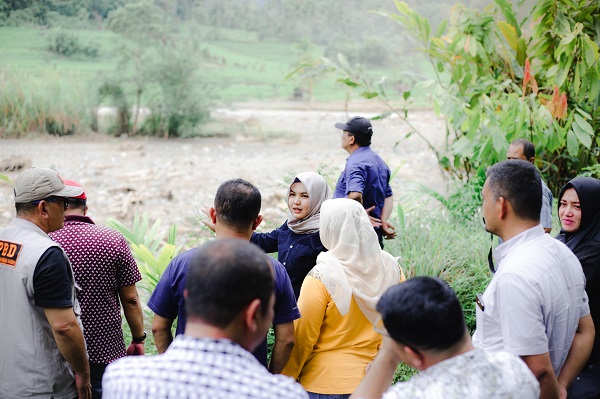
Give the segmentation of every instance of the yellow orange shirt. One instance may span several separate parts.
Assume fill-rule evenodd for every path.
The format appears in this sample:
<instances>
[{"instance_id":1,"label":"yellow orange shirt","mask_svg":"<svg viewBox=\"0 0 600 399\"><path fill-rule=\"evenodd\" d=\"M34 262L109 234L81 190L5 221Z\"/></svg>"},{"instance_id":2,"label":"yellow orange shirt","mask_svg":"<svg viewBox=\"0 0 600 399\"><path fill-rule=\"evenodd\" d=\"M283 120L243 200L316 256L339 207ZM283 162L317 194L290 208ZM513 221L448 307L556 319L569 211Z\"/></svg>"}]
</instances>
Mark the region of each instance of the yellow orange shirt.
<instances>
[{"instance_id":1,"label":"yellow orange shirt","mask_svg":"<svg viewBox=\"0 0 600 399\"><path fill-rule=\"evenodd\" d=\"M302 317L294 321L295 333L295 345L290 359L282 373L298 380L307 391L322 394L350 394L356 389L364 376L366 366L375 358L382 340L381 335L375 332L372 324L363 314L354 299L352 298L349 311L345 316L341 315L331 296L321 281L309 274L302 284L298 304Z\"/></svg>"}]
</instances>

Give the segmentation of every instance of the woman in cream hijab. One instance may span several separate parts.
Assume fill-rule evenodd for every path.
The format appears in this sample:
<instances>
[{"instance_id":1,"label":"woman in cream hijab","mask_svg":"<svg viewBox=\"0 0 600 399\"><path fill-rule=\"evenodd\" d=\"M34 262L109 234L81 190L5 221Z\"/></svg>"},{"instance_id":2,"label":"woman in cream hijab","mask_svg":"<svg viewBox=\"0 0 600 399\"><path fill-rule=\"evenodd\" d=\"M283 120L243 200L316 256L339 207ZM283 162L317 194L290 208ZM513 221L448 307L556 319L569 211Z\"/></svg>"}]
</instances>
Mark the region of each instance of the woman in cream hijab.
<instances>
[{"instance_id":1,"label":"woman in cream hijab","mask_svg":"<svg viewBox=\"0 0 600 399\"><path fill-rule=\"evenodd\" d=\"M308 272L315 266L317 257L321 252L326 250L321 243L319 235L320 206L329 196L329 188L324 178L319 174L312 172L303 172L294 177L288 189L288 218L281 227L268 233L254 233L251 238L251 242L255 244L268 253L277 252L279 261L287 270L296 298L299 296L302 283Z\"/></svg>"},{"instance_id":2,"label":"woman in cream hijab","mask_svg":"<svg viewBox=\"0 0 600 399\"><path fill-rule=\"evenodd\" d=\"M295 321L295 345L290 360L282 373L297 379L309 393L310 398L346 398L355 390L364 376L366 366L374 359L382 338L373 328L379 317L375 307L378 300L388 287L403 281L404 276L395 258L380 248L377 236L362 205L356 201L348 199L326 200L321 207L320 232L321 241L328 250L318 256L316 265L309 273L303 283L298 304L302 317Z\"/></svg>"}]
</instances>

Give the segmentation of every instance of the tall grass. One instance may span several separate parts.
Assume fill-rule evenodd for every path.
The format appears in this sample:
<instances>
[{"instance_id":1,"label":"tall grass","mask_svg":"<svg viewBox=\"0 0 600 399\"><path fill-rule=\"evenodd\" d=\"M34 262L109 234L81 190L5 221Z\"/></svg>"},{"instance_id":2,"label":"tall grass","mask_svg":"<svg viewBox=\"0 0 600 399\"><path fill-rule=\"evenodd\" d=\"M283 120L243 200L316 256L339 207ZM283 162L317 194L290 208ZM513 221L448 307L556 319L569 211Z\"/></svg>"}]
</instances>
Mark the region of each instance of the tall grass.
<instances>
[{"instance_id":1,"label":"tall grass","mask_svg":"<svg viewBox=\"0 0 600 399\"><path fill-rule=\"evenodd\" d=\"M460 300L469 332L473 332L476 324L475 305L475 295L484 291L492 276L487 265L487 256L490 246L490 239L479 220L479 211L480 201L474 196L477 191L474 187L461 186L455 189L465 195L459 196L455 194L445 197L417 186L400 198L400 204L391 221L396 225L399 234L396 239L385 241L385 250L398 257L407 278L419 276L439 277L451 285ZM404 364L400 364L394 376L394 382L408 380L417 371Z\"/></svg>"},{"instance_id":2,"label":"tall grass","mask_svg":"<svg viewBox=\"0 0 600 399\"><path fill-rule=\"evenodd\" d=\"M0 71L0 138L17 137L22 137L32 132L45 132L60 136L73 134L83 130L88 123L89 119L85 98L77 88L73 86L62 85L57 82L51 82L44 86L34 90L24 88L21 82L28 81L28 76L23 73L17 73L5 71Z\"/></svg>"},{"instance_id":3,"label":"tall grass","mask_svg":"<svg viewBox=\"0 0 600 399\"><path fill-rule=\"evenodd\" d=\"M476 292L483 292L491 277L487 266L487 253L490 243L489 238L480 223L472 222L460 223L437 216L432 217L423 211L406 217L405 234L395 240L386 242L386 249L391 253L401 256L400 262L407 277L424 276L438 277L449 283L454 289L462 304L468 328L472 332L475 326L475 311L474 302Z\"/></svg>"}]
</instances>

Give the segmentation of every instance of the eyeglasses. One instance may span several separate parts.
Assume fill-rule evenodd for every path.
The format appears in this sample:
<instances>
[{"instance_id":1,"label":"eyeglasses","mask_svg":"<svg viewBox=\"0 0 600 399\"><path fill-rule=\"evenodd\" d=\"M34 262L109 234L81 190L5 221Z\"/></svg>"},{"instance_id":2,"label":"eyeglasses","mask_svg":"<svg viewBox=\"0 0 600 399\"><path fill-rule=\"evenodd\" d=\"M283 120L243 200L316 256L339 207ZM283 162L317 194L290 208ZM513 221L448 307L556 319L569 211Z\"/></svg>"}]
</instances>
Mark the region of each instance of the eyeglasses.
<instances>
[{"instance_id":1,"label":"eyeglasses","mask_svg":"<svg viewBox=\"0 0 600 399\"><path fill-rule=\"evenodd\" d=\"M63 203L63 209L66 211L68 209L69 205L69 203L67 199L62 197L50 197L45 199L34 201L30 202L33 204L38 204L42 201L49 202L55 202L62 201Z\"/></svg>"}]
</instances>

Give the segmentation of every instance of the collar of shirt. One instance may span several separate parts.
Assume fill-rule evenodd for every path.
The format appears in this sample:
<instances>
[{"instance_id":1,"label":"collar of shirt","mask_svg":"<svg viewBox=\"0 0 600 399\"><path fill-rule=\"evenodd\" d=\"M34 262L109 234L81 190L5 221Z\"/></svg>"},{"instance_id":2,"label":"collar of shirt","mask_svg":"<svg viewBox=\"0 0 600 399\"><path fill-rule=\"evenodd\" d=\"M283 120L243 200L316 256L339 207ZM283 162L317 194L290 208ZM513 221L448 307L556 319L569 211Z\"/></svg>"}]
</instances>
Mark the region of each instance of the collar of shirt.
<instances>
[{"instance_id":1,"label":"collar of shirt","mask_svg":"<svg viewBox=\"0 0 600 399\"><path fill-rule=\"evenodd\" d=\"M86 216L74 215L65 215L64 219L66 223L67 222L81 222L85 223L94 224L93 220L90 218Z\"/></svg>"},{"instance_id":2,"label":"collar of shirt","mask_svg":"<svg viewBox=\"0 0 600 399\"><path fill-rule=\"evenodd\" d=\"M215 352L223 354L227 354L234 355L238 357L245 358L250 361L258 363L250 352L247 351L238 344L226 338L197 338L181 334L176 336L173 342L166 351L169 355L173 355L184 354L195 350Z\"/></svg>"},{"instance_id":3,"label":"collar of shirt","mask_svg":"<svg viewBox=\"0 0 600 399\"><path fill-rule=\"evenodd\" d=\"M500 269L502 260L511 250L520 245L526 242L536 238L545 234L543 227L539 224L520 233L507 241L504 242L496 248L493 252L494 259L499 263L496 272Z\"/></svg>"},{"instance_id":4,"label":"collar of shirt","mask_svg":"<svg viewBox=\"0 0 600 399\"><path fill-rule=\"evenodd\" d=\"M347 160L351 158L352 157L360 156L361 154L370 150L370 146L362 146L358 148L348 156Z\"/></svg>"}]
</instances>

